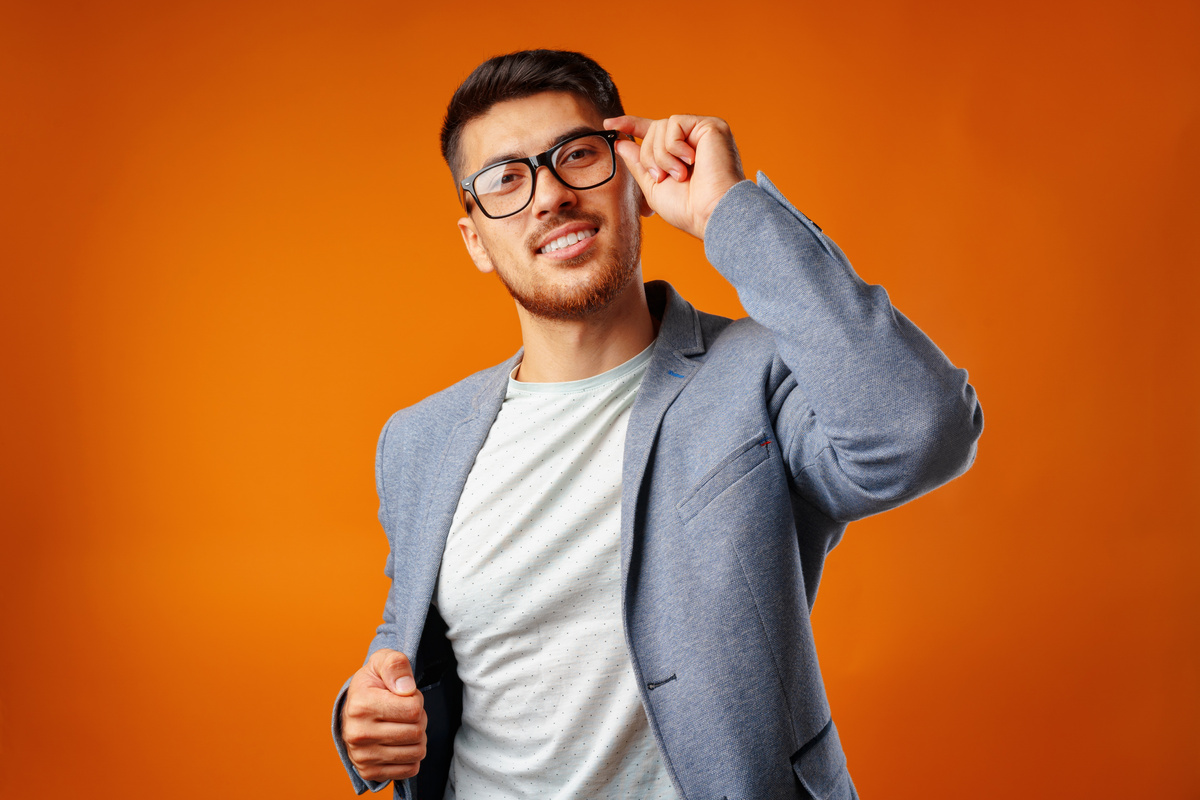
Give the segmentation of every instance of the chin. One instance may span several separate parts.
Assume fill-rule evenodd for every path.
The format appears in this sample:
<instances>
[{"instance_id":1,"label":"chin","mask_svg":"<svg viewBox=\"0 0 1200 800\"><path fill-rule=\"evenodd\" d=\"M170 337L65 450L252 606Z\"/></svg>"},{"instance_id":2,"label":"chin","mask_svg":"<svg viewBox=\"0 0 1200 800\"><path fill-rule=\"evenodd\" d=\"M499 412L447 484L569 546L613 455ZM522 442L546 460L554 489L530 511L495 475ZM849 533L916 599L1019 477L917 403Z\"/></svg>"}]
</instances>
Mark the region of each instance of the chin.
<instances>
[{"instance_id":1,"label":"chin","mask_svg":"<svg viewBox=\"0 0 1200 800\"><path fill-rule=\"evenodd\" d=\"M519 286L506 279L502 271L497 270L497 275L515 301L530 314L543 319L559 321L580 321L605 310L636 280L639 263L637 259L624 259L611 257L591 275L581 276L569 286L543 286L531 287Z\"/></svg>"}]
</instances>

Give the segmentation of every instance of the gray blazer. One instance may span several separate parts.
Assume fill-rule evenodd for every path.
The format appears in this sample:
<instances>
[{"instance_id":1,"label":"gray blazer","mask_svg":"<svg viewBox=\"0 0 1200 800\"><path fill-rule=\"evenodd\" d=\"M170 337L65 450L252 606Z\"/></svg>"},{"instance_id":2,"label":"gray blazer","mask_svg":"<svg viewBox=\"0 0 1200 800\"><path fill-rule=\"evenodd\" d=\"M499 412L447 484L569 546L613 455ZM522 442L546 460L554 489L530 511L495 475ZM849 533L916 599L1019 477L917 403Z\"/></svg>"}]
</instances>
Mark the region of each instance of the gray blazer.
<instances>
[{"instance_id":1,"label":"gray blazer","mask_svg":"<svg viewBox=\"0 0 1200 800\"><path fill-rule=\"evenodd\" d=\"M625 640L651 729L681 797L691 800L837 799L857 797L823 687L809 620L826 554L840 541L847 522L897 506L961 474L972 462L984 421L972 387L929 339L891 305L885 291L859 279L838 247L760 175L729 190L706 227L705 255L736 289L749 318L734 321L697 311L665 283L646 284L652 311L663 322L628 424L623 469L621 556ZM383 620L369 649L394 648L411 658L428 714L429 751L417 779L395 782L396 797L441 800L463 698L444 624L430 604L447 535L467 475L499 410L517 355L393 415L380 436L376 464L379 516L391 544L385 572L392 580ZM334 738L357 793L387 785L360 779L348 759L338 726L345 685L334 708Z\"/></svg>"}]
</instances>

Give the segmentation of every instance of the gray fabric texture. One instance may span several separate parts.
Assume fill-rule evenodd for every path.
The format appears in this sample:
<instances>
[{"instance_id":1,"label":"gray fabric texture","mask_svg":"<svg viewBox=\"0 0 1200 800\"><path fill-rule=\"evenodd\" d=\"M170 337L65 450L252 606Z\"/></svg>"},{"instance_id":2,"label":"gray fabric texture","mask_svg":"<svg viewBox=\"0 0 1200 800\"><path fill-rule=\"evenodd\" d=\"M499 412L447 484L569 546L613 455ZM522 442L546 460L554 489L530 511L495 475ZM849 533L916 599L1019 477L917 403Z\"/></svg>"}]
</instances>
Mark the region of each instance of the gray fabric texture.
<instances>
[{"instance_id":1,"label":"gray fabric texture","mask_svg":"<svg viewBox=\"0 0 1200 800\"><path fill-rule=\"evenodd\" d=\"M749 317L735 321L697 311L665 283L646 284L650 306L663 322L629 422L624 453L621 524L622 586L626 643L650 725L680 796L689 800L836 799L857 798L824 690L809 622L825 557L840 540L848 522L898 506L958 476L972 464L984 420L972 386L927 337L892 306L883 288L862 282L837 246L759 173L757 185L745 180L722 197L707 226L706 258L734 286ZM417 779L395 782L396 797L436 800L456 725L453 657L430 603L450 523L468 472L500 407L517 355L393 415L380 436L376 466L379 516L391 544L385 571L392 580L383 619L367 653L390 647L412 658L430 718L430 752ZM357 793L387 785L361 780L350 763L338 728L345 685L334 707L333 736Z\"/></svg>"}]
</instances>

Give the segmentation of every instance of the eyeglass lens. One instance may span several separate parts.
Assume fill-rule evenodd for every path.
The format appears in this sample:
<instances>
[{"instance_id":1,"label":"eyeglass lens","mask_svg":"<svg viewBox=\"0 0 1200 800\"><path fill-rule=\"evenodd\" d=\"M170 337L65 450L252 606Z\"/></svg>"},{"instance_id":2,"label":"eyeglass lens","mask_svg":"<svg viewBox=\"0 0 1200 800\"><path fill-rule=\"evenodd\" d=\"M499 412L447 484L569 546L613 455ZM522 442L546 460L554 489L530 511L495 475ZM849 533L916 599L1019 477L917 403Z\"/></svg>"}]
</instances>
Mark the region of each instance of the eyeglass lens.
<instances>
[{"instance_id":1,"label":"eyeglass lens","mask_svg":"<svg viewBox=\"0 0 1200 800\"><path fill-rule=\"evenodd\" d=\"M564 143L553 155L554 171L565 185L574 189L588 189L603 183L613 176L614 168L612 151L604 136L586 136ZM531 200L533 188L533 175L529 162L514 161L500 164L479 174L474 180L473 187L478 200L486 213L493 216L502 216L520 211Z\"/></svg>"}]
</instances>

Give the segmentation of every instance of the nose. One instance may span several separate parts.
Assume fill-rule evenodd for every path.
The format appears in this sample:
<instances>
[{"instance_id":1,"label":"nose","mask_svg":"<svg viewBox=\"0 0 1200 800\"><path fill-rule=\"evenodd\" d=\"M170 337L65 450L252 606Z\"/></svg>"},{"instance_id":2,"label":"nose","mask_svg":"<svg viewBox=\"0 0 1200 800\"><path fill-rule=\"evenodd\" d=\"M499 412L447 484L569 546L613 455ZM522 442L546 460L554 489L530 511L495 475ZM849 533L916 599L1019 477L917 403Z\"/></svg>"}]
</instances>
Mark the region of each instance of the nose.
<instances>
[{"instance_id":1,"label":"nose","mask_svg":"<svg viewBox=\"0 0 1200 800\"><path fill-rule=\"evenodd\" d=\"M532 205L534 215L539 218L573 206L578 201L575 192L564 184L545 166L539 166Z\"/></svg>"}]
</instances>

